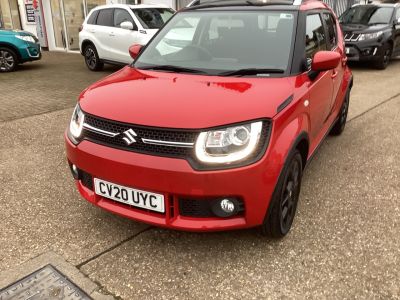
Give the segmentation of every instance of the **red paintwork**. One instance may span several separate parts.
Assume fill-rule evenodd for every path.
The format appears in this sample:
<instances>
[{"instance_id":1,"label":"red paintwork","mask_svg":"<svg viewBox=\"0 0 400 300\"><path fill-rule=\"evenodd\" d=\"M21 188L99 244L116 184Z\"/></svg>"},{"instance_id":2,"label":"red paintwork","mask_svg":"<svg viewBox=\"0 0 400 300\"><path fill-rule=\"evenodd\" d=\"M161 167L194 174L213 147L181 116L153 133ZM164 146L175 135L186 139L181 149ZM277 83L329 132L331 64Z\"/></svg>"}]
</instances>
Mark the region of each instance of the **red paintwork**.
<instances>
[{"instance_id":1,"label":"red paintwork","mask_svg":"<svg viewBox=\"0 0 400 300\"><path fill-rule=\"evenodd\" d=\"M273 123L271 138L265 154L258 162L244 167L215 171L195 171L186 160L147 155L115 149L85 141L76 146L65 136L68 161L96 177L123 185L164 194L167 203L174 201L174 218L167 208L165 216L132 208L97 196L77 181L77 186L82 196L92 203L122 216L163 227L196 231L222 230L254 227L262 223L283 164L296 138L305 131L309 138L309 157L313 154L337 117L351 79L351 72L346 64L342 35L339 34L338 47L335 51L342 61L335 68L321 73L312 81L306 73L286 78L238 78L179 74L137 70L127 67L91 86L81 94L80 103L83 110L95 115L124 122L151 126L177 128L206 128L260 118L270 118ZM241 196L245 205L245 215L226 219L214 218L190 218L179 216L177 196L186 196L203 198L225 196ZM323 53L314 65L331 66L331 57ZM311 9L325 6L321 2L308 1L300 9ZM292 94L294 99L285 109L277 114L277 107ZM310 105L303 105L307 99Z\"/></svg>"},{"instance_id":2,"label":"red paintwork","mask_svg":"<svg viewBox=\"0 0 400 300\"><path fill-rule=\"evenodd\" d=\"M129 49L129 53L130 55L133 59L137 59L136 58L139 54L142 48L142 45L138 44L136 44L132 45Z\"/></svg>"},{"instance_id":3,"label":"red paintwork","mask_svg":"<svg viewBox=\"0 0 400 300\"><path fill-rule=\"evenodd\" d=\"M326 51L321 51L317 53L316 53L313 59L312 66L312 70L317 71L324 71L331 70L336 68L340 62L342 57L341 56L338 52Z\"/></svg>"}]
</instances>

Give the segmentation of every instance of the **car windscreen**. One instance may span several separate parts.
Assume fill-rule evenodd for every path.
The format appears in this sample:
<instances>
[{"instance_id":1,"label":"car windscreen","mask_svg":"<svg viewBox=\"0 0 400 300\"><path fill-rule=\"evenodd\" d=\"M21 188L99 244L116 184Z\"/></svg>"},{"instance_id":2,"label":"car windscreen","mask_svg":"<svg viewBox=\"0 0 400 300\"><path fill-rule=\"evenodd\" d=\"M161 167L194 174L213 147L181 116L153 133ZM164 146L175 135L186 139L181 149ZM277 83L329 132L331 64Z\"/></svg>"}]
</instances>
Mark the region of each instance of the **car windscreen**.
<instances>
[{"instance_id":1,"label":"car windscreen","mask_svg":"<svg viewBox=\"0 0 400 300\"><path fill-rule=\"evenodd\" d=\"M144 29L158 29L162 27L172 16L175 12L171 9L167 8L142 8L138 9L132 9L132 10Z\"/></svg>"},{"instance_id":2,"label":"car windscreen","mask_svg":"<svg viewBox=\"0 0 400 300\"><path fill-rule=\"evenodd\" d=\"M371 5L365 5L363 6L356 6L351 8L344 13L340 18L340 23L345 24L359 24L366 25L383 24L387 24L390 22L393 12L394 8L390 7L382 7Z\"/></svg>"},{"instance_id":3,"label":"car windscreen","mask_svg":"<svg viewBox=\"0 0 400 300\"><path fill-rule=\"evenodd\" d=\"M153 66L168 66L169 70L181 68L214 75L248 69L253 69L253 76L257 74L254 69L272 70L263 73L282 73L288 69L293 43L294 29L296 16L294 12L272 11L263 11L217 11L201 12L191 11L178 13L160 32L146 48L134 64L136 68L145 68L149 69Z\"/></svg>"}]
</instances>

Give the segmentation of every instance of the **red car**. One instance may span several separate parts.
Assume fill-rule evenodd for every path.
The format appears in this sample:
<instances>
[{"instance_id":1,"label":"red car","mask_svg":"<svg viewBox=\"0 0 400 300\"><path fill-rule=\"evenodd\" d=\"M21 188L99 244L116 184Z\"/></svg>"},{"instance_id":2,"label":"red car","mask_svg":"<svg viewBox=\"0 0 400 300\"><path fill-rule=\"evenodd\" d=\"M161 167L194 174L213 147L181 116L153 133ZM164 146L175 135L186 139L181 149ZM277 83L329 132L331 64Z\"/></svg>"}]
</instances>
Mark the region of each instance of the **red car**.
<instances>
[{"instance_id":1,"label":"red car","mask_svg":"<svg viewBox=\"0 0 400 300\"><path fill-rule=\"evenodd\" d=\"M299 196L303 170L327 134L339 135L344 129L349 105L349 96L353 81L351 72L347 66L342 33L336 15L321 1L240 1L197 1L189 7L178 12L160 31L145 48L135 45L130 48L134 63L92 85L81 94L65 136L68 160L79 191L86 200L102 208L128 218L167 228L194 231L210 231L246 228L259 226L265 234L274 237L281 237L287 234L293 221Z\"/></svg>"}]
</instances>

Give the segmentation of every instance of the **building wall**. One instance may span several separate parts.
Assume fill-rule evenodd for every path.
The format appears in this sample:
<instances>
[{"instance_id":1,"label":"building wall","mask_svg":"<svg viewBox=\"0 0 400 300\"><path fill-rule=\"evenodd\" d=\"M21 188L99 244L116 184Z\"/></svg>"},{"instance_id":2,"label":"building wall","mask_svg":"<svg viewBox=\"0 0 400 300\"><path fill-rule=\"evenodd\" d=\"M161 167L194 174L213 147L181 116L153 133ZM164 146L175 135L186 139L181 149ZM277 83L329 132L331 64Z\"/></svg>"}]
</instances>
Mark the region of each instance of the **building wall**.
<instances>
[{"instance_id":1,"label":"building wall","mask_svg":"<svg viewBox=\"0 0 400 300\"><path fill-rule=\"evenodd\" d=\"M35 23L28 23L26 13L25 4L25 0L18 0L18 4L19 8L21 23L23 31L24 30L32 33L36 35L36 27Z\"/></svg>"}]
</instances>

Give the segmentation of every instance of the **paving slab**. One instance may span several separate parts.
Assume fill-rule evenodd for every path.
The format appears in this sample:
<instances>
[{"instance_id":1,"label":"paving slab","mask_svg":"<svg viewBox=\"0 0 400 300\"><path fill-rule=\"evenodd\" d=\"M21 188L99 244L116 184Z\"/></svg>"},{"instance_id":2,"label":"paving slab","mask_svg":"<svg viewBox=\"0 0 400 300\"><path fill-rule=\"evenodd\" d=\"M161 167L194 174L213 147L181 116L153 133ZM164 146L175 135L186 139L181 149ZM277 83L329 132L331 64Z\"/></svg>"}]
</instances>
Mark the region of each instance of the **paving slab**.
<instances>
[{"instance_id":1,"label":"paving slab","mask_svg":"<svg viewBox=\"0 0 400 300\"><path fill-rule=\"evenodd\" d=\"M63 257L51 251L42 254L26 262L0 274L0 299L8 300L15 299L87 299L110 300L115 298L111 295L102 293L103 289L80 272L77 268L65 261Z\"/></svg>"},{"instance_id":2,"label":"paving slab","mask_svg":"<svg viewBox=\"0 0 400 300\"><path fill-rule=\"evenodd\" d=\"M152 229L80 268L88 276L102 283L109 290L125 299L310 299L400 299L400 192L398 186L400 178L400 153L397 148L400 143L400 96L393 100L349 123L342 137L328 138L310 165L305 174L298 213L291 233L282 241L273 241L263 238L254 231L246 231L206 234L184 233L158 229Z\"/></svg>"},{"instance_id":3,"label":"paving slab","mask_svg":"<svg viewBox=\"0 0 400 300\"><path fill-rule=\"evenodd\" d=\"M68 109L50 114L37 116L16 121L0 123L0 136L2 141L0 145L0 180L1 184L0 203L0 227L2 231L0 237L0 271L8 269L44 252L50 250L64 256L66 260L74 264L78 264L133 236L148 226L123 219L99 209L82 199L76 189L69 171L64 152L63 133L69 121L72 110Z\"/></svg>"},{"instance_id":4,"label":"paving slab","mask_svg":"<svg viewBox=\"0 0 400 300\"><path fill-rule=\"evenodd\" d=\"M352 90L351 97L352 100L349 112L349 119L351 119L374 107L383 101L396 95L400 95L399 75L400 65L400 57L393 59L386 70L379 70L375 69L368 64L362 63L354 63L350 65L354 74L354 86Z\"/></svg>"},{"instance_id":5,"label":"paving slab","mask_svg":"<svg viewBox=\"0 0 400 300\"><path fill-rule=\"evenodd\" d=\"M43 52L43 56L42 60L31 63L24 64L19 67L18 71L10 73L0 73L0 121L15 119L33 115L62 109L74 106L76 102L80 92L90 84L111 73L119 69L121 67L106 65L104 71L98 72L92 72L88 70L81 55L76 53L54 52Z\"/></svg>"}]
</instances>

